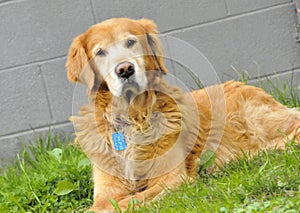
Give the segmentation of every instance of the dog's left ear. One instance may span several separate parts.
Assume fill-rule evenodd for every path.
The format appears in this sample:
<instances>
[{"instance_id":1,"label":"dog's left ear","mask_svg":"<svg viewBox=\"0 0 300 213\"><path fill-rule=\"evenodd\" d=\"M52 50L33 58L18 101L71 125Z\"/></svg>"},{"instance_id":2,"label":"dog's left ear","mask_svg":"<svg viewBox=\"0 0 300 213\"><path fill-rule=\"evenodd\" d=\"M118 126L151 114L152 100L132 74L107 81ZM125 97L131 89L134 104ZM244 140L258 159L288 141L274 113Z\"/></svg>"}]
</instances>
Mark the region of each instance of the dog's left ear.
<instances>
[{"instance_id":1,"label":"dog's left ear","mask_svg":"<svg viewBox=\"0 0 300 213\"><path fill-rule=\"evenodd\" d=\"M146 33L147 41L148 44L150 48L149 49L147 55L152 56L150 60L150 58L147 59L149 60L145 63L149 66L146 68L153 70L159 70L163 72L166 75L168 71L164 64L163 58L164 54L163 47L160 40L157 35L158 33L157 28L153 21L146 19L141 19L137 21L143 26L143 27Z\"/></svg>"}]
</instances>

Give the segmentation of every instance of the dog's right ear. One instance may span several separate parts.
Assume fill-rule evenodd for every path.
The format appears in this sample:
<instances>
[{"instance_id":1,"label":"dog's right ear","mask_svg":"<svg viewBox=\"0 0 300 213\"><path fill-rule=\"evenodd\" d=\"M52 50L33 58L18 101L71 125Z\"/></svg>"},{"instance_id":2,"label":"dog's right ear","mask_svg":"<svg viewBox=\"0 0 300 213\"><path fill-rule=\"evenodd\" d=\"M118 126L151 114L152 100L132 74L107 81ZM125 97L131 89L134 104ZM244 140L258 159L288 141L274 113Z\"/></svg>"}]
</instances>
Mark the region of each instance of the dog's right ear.
<instances>
[{"instance_id":1,"label":"dog's right ear","mask_svg":"<svg viewBox=\"0 0 300 213\"><path fill-rule=\"evenodd\" d=\"M146 19L141 19L137 21L143 26L143 27L145 31L147 39L147 42L150 48L150 53L146 54L149 56L152 56L152 61L147 63L148 66L153 66L154 64L154 67L148 67L148 69L153 70L158 70L163 71L161 72L167 75L168 71L164 63L163 58L164 54L163 47L160 40L158 36L158 31L156 26L154 22L150 20Z\"/></svg>"},{"instance_id":2,"label":"dog's right ear","mask_svg":"<svg viewBox=\"0 0 300 213\"><path fill-rule=\"evenodd\" d=\"M89 63L89 60L82 40L84 35L80 35L74 39L69 50L69 51L66 64L67 74L69 81L74 82L79 82L87 85L88 89L88 91L91 91L94 85L95 79L95 75Z\"/></svg>"}]
</instances>

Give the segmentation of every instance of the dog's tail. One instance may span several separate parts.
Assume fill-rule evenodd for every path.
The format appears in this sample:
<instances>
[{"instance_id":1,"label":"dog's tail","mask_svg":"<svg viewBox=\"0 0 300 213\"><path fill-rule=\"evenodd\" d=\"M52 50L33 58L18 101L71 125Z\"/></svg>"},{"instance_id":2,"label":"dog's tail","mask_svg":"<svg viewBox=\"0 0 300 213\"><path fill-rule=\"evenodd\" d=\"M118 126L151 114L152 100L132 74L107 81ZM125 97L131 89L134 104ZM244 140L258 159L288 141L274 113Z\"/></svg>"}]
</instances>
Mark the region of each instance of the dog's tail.
<instances>
[{"instance_id":1,"label":"dog's tail","mask_svg":"<svg viewBox=\"0 0 300 213\"><path fill-rule=\"evenodd\" d=\"M227 107L236 109L227 115L227 120L230 124L231 132L237 132L239 137L243 131L249 137L246 137L250 144L254 147L259 149L270 148L285 148L287 142L290 141L300 143L300 110L295 108L294 109L288 108L277 101L273 97L262 90L262 89L247 85L243 85L237 82L230 82L224 85L225 92L230 99L233 95L237 107L232 107L227 104ZM238 88L239 96L244 98L236 98L234 95L234 93ZM228 93L232 88L232 94ZM241 127L240 131L235 128Z\"/></svg>"},{"instance_id":2,"label":"dog's tail","mask_svg":"<svg viewBox=\"0 0 300 213\"><path fill-rule=\"evenodd\" d=\"M268 149L269 148L285 148L287 142L294 142L300 144L300 111L297 109L292 109L288 108L281 110L271 113L270 116L275 116L271 119L262 125L269 125L268 131L269 142L271 143L267 144ZM272 125L273 121L276 126L276 127ZM275 129L272 128L275 127Z\"/></svg>"},{"instance_id":3,"label":"dog's tail","mask_svg":"<svg viewBox=\"0 0 300 213\"><path fill-rule=\"evenodd\" d=\"M296 143L300 143L300 109L287 109L288 111L288 116L285 123L286 126L290 126L289 127L286 132L286 135L289 140L292 140L296 142Z\"/></svg>"}]
</instances>

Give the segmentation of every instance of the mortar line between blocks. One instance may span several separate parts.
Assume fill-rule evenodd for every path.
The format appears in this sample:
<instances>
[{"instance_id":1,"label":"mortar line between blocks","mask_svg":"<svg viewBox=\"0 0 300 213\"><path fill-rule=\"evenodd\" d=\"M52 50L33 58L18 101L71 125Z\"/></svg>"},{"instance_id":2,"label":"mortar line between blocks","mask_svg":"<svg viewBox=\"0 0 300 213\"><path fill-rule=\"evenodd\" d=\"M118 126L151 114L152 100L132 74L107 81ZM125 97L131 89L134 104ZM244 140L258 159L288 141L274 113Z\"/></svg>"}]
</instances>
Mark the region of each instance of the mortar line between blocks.
<instances>
[{"instance_id":1,"label":"mortar line between blocks","mask_svg":"<svg viewBox=\"0 0 300 213\"><path fill-rule=\"evenodd\" d=\"M51 122L54 122L54 118L52 108L53 110L52 105L49 98L49 93L46 83L44 75L42 70L41 65L38 65L38 67L41 77L45 93L46 97L47 103L49 110Z\"/></svg>"},{"instance_id":2,"label":"mortar line between blocks","mask_svg":"<svg viewBox=\"0 0 300 213\"><path fill-rule=\"evenodd\" d=\"M273 77L273 76L277 76L285 74L290 74L294 72L295 74L295 72L299 72L300 68L300 66L296 67L294 67L290 69L287 69L285 70L272 73L265 74L260 76L256 76L249 79L249 82L257 80L264 78Z\"/></svg>"},{"instance_id":3,"label":"mortar line between blocks","mask_svg":"<svg viewBox=\"0 0 300 213\"><path fill-rule=\"evenodd\" d=\"M228 4L228 0L224 0L226 13L228 15L230 15L230 12Z\"/></svg>"},{"instance_id":4,"label":"mortar line between blocks","mask_svg":"<svg viewBox=\"0 0 300 213\"><path fill-rule=\"evenodd\" d=\"M96 14L94 5L92 0L90 0L90 4L91 8L94 21L94 25L95 24L98 22L97 19L97 15Z\"/></svg>"},{"instance_id":5,"label":"mortar line between blocks","mask_svg":"<svg viewBox=\"0 0 300 213\"><path fill-rule=\"evenodd\" d=\"M7 0L0 2L0 7L3 6L4 6L14 3L23 2L26 0Z\"/></svg>"},{"instance_id":6,"label":"mortar line between blocks","mask_svg":"<svg viewBox=\"0 0 300 213\"><path fill-rule=\"evenodd\" d=\"M23 130L6 134L0 136L0 140L10 139L13 138L23 136L27 134L34 133L39 133L40 131L44 131L55 128L55 129L58 128L64 127L70 125L72 126L72 123L69 121L63 121L65 122L54 123L56 124L45 125L35 128Z\"/></svg>"},{"instance_id":7,"label":"mortar line between blocks","mask_svg":"<svg viewBox=\"0 0 300 213\"><path fill-rule=\"evenodd\" d=\"M21 68L25 68L36 65L40 65L42 63L50 62L66 58L66 55L60 55L62 56L58 56L50 58L38 60L26 63L13 66L11 66L0 68L0 73Z\"/></svg>"},{"instance_id":8,"label":"mortar line between blocks","mask_svg":"<svg viewBox=\"0 0 300 213\"><path fill-rule=\"evenodd\" d=\"M253 14L265 12L271 9L275 9L293 5L293 3L289 2L283 2L285 3L281 3L274 5L253 10L248 11L246 12L234 14L222 17L212 20L210 20L194 24L176 28L164 31L161 32L162 35L171 35L174 33L179 33L183 31L188 30L195 29L195 28L207 26L225 21L236 19L250 15L254 15Z\"/></svg>"}]
</instances>

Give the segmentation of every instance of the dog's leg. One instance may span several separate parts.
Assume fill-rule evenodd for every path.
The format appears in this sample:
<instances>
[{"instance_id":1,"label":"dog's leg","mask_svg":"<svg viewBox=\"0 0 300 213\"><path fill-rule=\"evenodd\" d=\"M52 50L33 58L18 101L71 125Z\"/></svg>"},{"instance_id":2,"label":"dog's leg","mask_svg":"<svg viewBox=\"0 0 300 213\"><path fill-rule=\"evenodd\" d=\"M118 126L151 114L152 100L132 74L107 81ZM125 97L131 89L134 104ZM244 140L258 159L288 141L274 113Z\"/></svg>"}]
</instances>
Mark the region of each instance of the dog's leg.
<instances>
[{"instance_id":1,"label":"dog's leg","mask_svg":"<svg viewBox=\"0 0 300 213\"><path fill-rule=\"evenodd\" d=\"M126 210L130 201L134 199L138 200L138 205L142 204L149 201L154 198L161 195L166 189L173 189L180 185L185 179L183 178L188 178L185 174L184 165L181 165L180 168L175 169L174 171L160 177L149 180L148 188L131 196L129 193L115 177L111 176L108 179L107 174L103 173L99 170L95 173L94 169L94 183L95 181L94 190L94 204L89 210L97 213L110 212L114 212L114 207L109 201L110 197L111 198L118 202L119 207L123 210Z\"/></svg>"},{"instance_id":2,"label":"dog's leg","mask_svg":"<svg viewBox=\"0 0 300 213\"><path fill-rule=\"evenodd\" d=\"M181 170L177 169L176 170L163 176L150 180L149 181L149 186L146 190L139 192L132 196L128 197L124 199L119 202L119 205L121 209L127 209L128 205L128 204L132 199L136 199L138 201L138 205L141 205L147 202L148 202L154 198L157 198L161 196L166 190L173 189L179 186L185 179L189 180L190 178L186 176L185 172L181 172L179 171Z\"/></svg>"},{"instance_id":3,"label":"dog's leg","mask_svg":"<svg viewBox=\"0 0 300 213\"><path fill-rule=\"evenodd\" d=\"M93 169L94 189L94 201L93 206L88 210L95 212L95 213L102 212L108 212L112 211L112 213L114 209L112 205L109 200L111 198L118 202L127 197L129 193L122 184L118 178L105 173L100 170L99 170L95 165Z\"/></svg>"}]
</instances>

